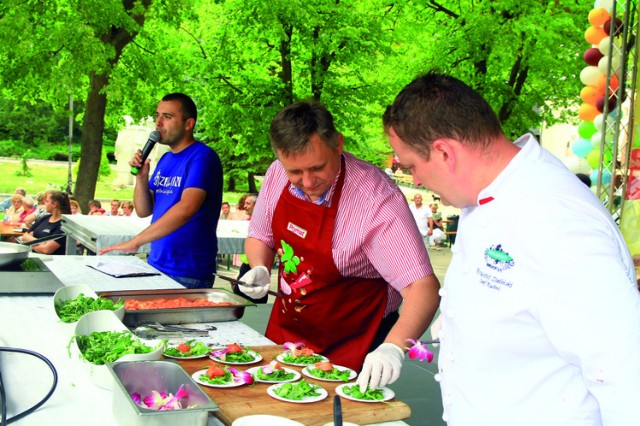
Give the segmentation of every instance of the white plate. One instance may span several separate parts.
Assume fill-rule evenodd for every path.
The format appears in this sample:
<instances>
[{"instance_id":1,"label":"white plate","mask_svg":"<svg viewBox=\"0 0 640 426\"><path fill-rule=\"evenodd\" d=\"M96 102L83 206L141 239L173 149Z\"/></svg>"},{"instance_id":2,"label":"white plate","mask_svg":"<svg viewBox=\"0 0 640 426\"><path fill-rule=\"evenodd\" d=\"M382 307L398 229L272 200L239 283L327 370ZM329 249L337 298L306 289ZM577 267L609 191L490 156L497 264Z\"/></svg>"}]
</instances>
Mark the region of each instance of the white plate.
<instances>
[{"instance_id":1,"label":"white plate","mask_svg":"<svg viewBox=\"0 0 640 426\"><path fill-rule=\"evenodd\" d=\"M330 379L320 378L312 375L310 370L317 369L312 365L308 365L302 369L302 373L306 376L313 379L318 380L332 382L343 382L342 380L334 379ZM354 379L357 375L356 371L349 368L337 365L333 365L335 369L337 369L340 371L350 371L349 380Z\"/></svg>"},{"instance_id":2,"label":"white plate","mask_svg":"<svg viewBox=\"0 0 640 426\"><path fill-rule=\"evenodd\" d=\"M204 358L208 356L208 353L202 354L203 355L192 356L182 357L169 355L165 353L163 353L163 356L174 359L181 360L186 360L199 359Z\"/></svg>"},{"instance_id":3,"label":"white plate","mask_svg":"<svg viewBox=\"0 0 640 426\"><path fill-rule=\"evenodd\" d=\"M234 365L244 365L253 364L262 361L262 356L257 352L252 350L248 350L247 353L251 354L256 358L252 361L248 362L233 362L225 361L219 358L209 355L209 358L217 362L225 364ZM210 352L214 352L222 349L214 349Z\"/></svg>"},{"instance_id":4,"label":"white plate","mask_svg":"<svg viewBox=\"0 0 640 426\"><path fill-rule=\"evenodd\" d=\"M307 397L301 400L294 400L288 399L281 397L274 392L274 390L282 386L287 383L278 383L280 384L275 384L268 387L267 390L268 395L278 400L286 402L297 403L311 403L323 400L328 396L328 392L324 389L320 387L317 391L321 395L313 397Z\"/></svg>"},{"instance_id":5,"label":"white plate","mask_svg":"<svg viewBox=\"0 0 640 426\"><path fill-rule=\"evenodd\" d=\"M288 351L280 354L276 357L277 361L281 362L281 363L294 366L298 366L302 367L306 366L313 365L313 363L293 363L285 361L283 357L290 353ZM322 360L316 362L322 362L329 361L329 359L321 355L322 356Z\"/></svg>"},{"instance_id":6,"label":"white plate","mask_svg":"<svg viewBox=\"0 0 640 426\"><path fill-rule=\"evenodd\" d=\"M381 388L383 392L383 400L368 400L358 399L351 396L345 394L342 387L349 386L356 386L351 383L346 383L341 385L337 386L335 390L338 395L346 399L358 402L374 403L379 402L384 402L389 400L395 397L394 391L390 389L385 387Z\"/></svg>"},{"instance_id":7,"label":"white plate","mask_svg":"<svg viewBox=\"0 0 640 426\"><path fill-rule=\"evenodd\" d=\"M259 414L260 415L254 415L244 416L237 419L232 423L232 426L262 426L266 425L273 426L304 426L302 423L279 416Z\"/></svg>"},{"instance_id":8,"label":"white plate","mask_svg":"<svg viewBox=\"0 0 640 426\"><path fill-rule=\"evenodd\" d=\"M209 368L201 370L194 372L191 377L198 383L204 386L212 387L217 388L226 388L237 387L245 384L241 382L234 382L233 379L230 383L217 385L202 381L199 378L200 376L205 374L208 369Z\"/></svg>"},{"instance_id":9,"label":"white plate","mask_svg":"<svg viewBox=\"0 0 640 426\"><path fill-rule=\"evenodd\" d=\"M256 382L275 384L276 383L283 383L292 382L298 380L301 376L301 374L295 370L286 368L283 368L286 372L294 374L294 377L288 380L280 381L273 381L259 379L256 374L259 369L263 367L259 366L258 367L254 367L245 371L251 374Z\"/></svg>"}]
</instances>

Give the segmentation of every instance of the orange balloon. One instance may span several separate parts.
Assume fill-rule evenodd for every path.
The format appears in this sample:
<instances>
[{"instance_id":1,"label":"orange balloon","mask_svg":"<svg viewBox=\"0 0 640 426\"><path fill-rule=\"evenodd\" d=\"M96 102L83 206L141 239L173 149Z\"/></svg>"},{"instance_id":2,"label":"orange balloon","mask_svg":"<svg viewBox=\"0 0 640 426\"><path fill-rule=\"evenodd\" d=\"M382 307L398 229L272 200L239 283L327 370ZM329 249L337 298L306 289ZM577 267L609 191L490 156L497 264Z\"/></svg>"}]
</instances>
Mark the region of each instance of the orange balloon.
<instances>
[{"instance_id":1,"label":"orange balloon","mask_svg":"<svg viewBox=\"0 0 640 426\"><path fill-rule=\"evenodd\" d=\"M605 94L606 86L607 88L606 79L606 75L601 75L601 76L595 84L592 85L596 88L597 93L602 96Z\"/></svg>"},{"instance_id":2,"label":"orange balloon","mask_svg":"<svg viewBox=\"0 0 640 426\"><path fill-rule=\"evenodd\" d=\"M612 76L611 74L609 85L611 90L615 92L618 88L619 86L619 80L617 76L618 75L613 74Z\"/></svg>"},{"instance_id":3,"label":"orange balloon","mask_svg":"<svg viewBox=\"0 0 640 426\"><path fill-rule=\"evenodd\" d=\"M600 113L597 108L593 105L584 103L580 106L579 111L579 117L584 121L593 121L594 118Z\"/></svg>"},{"instance_id":4,"label":"orange balloon","mask_svg":"<svg viewBox=\"0 0 640 426\"><path fill-rule=\"evenodd\" d=\"M608 36L602 27L590 26L585 32L585 40L593 45L601 43L599 42L604 38Z\"/></svg>"},{"instance_id":5,"label":"orange balloon","mask_svg":"<svg viewBox=\"0 0 640 426\"><path fill-rule=\"evenodd\" d=\"M610 18L610 14L606 9L602 8L595 8L589 12L588 21L594 26L601 26Z\"/></svg>"},{"instance_id":6,"label":"orange balloon","mask_svg":"<svg viewBox=\"0 0 640 426\"><path fill-rule=\"evenodd\" d=\"M596 100L602 95L598 94L597 89L593 86L586 86L581 90L580 95L581 99L587 104L594 105L595 107L596 101Z\"/></svg>"}]
</instances>

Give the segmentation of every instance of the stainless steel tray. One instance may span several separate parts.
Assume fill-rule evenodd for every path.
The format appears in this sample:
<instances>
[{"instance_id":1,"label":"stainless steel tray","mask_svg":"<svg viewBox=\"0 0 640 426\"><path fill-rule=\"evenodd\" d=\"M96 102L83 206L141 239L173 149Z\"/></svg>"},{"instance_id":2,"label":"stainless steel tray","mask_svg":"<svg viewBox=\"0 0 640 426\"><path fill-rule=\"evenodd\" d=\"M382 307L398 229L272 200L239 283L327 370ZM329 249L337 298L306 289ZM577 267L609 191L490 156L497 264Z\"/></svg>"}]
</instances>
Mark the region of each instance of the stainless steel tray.
<instances>
[{"instance_id":1,"label":"stainless steel tray","mask_svg":"<svg viewBox=\"0 0 640 426\"><path fill-rule=\"evenodd\" d=\"M147 310L126 310L123 321L128 327L137 326L150 321L154 321L164 324L178 324L233 321L242 318L246 306L255 306L255 304L224 289L168 289L166 290L141 290L98 292L100 296L116 301L133 299L144 301L160 299L175 299L181 297L190 300L203 298L216 303L225 302L230 302L234 305L203 307L157 309Z\"/></svg>"}]
</instances>

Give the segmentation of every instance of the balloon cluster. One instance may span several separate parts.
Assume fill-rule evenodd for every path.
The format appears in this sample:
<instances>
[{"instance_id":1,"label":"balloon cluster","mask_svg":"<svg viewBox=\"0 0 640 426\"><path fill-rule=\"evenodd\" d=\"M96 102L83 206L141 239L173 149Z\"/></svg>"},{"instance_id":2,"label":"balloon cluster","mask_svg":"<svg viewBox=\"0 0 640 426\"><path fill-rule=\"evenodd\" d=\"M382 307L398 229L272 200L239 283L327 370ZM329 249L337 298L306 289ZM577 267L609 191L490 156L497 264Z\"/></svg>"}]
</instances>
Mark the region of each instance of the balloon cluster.
<instances>
[{"instance_id":1,"label":"balloon cluster","mask_svg":"<svg viewBox=\"0 0 640 426\"><path fill-rule=\"evenodd\" d=\"M592 45L584 53L584 60L588 65L580 72L580 80L585 85L580 92L580 96L583 102L579 110L579 116L582 121L578 128L579 138L572 143L571 149L576 156L585 160L592 170L590 175L592 182L597 182L603 135L610 141L612 137L608 129L613 125L613 120L610 115L618 113L618 108L617 90L619 85L620 69L622 64L621 43L618 36L622 34L623 24L621 20L610 15L616 0L596 0L594 7L589 13L588 20L591 25L585 32L585 40ZM603 158L604 163L609 163L613 160L610 150L605 150ZM604 171L602 177L602 184L610 183L611 175L608 171ZM607 75L610 68L610 75L609 84L607 84Z\"/></svg>"}]
</instances>

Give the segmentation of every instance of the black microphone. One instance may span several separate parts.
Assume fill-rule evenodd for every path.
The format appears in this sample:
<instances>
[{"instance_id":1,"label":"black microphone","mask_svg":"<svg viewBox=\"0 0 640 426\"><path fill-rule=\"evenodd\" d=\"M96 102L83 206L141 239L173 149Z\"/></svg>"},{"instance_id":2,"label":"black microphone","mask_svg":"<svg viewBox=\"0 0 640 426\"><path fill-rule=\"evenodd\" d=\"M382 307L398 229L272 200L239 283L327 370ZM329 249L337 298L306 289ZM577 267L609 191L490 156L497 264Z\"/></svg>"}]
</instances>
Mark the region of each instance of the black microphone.
<instances>
[{"instance_id":1,"label":"black microphone","mask_svg":"<svg viewBox=\"0 0 640 426\"><path fill-rule=\"evenodd\" d=\"M142 155L141 162L143 166L145 162L156 143L161 139L161 134L157 131L152 131L149 135L148 140L142 150ZM131 175L137 175L141 169L139 167L133 166L131 169Z\"/></svg>"}]
</instances>

